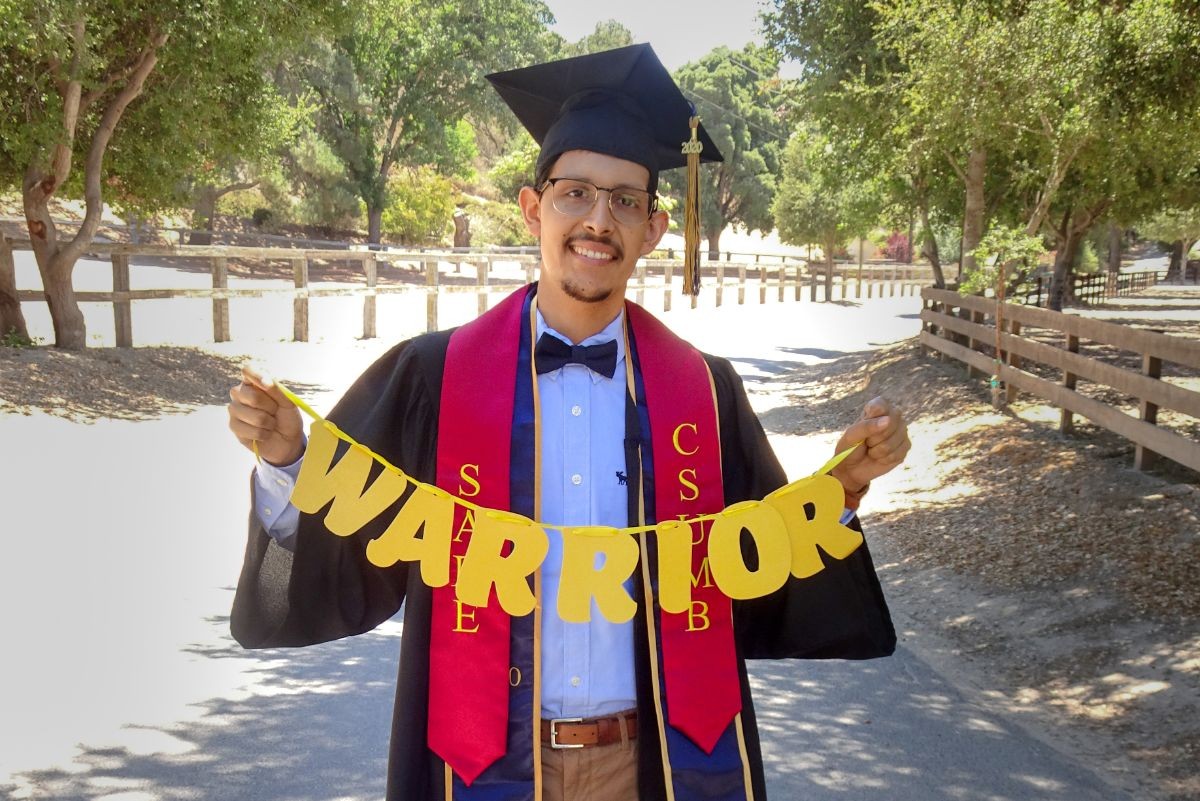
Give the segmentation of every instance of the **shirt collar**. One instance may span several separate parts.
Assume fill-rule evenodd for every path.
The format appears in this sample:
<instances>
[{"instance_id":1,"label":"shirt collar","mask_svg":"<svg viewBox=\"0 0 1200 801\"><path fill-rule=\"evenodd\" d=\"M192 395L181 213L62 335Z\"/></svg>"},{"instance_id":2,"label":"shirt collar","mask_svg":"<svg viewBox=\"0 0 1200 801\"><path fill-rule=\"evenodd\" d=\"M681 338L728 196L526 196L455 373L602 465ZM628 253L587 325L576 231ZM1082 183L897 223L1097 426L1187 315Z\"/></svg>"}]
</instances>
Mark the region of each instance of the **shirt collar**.
<instances>
[{"instance_id":1,"label":"shirt collar","mask_svg":"<svg viewBox=\"0 0 1200 801\"><path fill-rule=\"evenodd\" d=\"M611 341L615 341L617 345L616 363L618 373L622 370L623 361L625 357L624 318L624 305L617 316L599 332L586 338L579 343L572 343L570 339L549 326L544 319L540 308L536 312L536 323L535 342L543 333L547 333L559 339L567 344L592 345L601 344ZM552 380L556 380L562 374L562 368L543 374ZM593 383L597 383L602 380L613 380L589 370Z\"/></svg>"}]
</instances>

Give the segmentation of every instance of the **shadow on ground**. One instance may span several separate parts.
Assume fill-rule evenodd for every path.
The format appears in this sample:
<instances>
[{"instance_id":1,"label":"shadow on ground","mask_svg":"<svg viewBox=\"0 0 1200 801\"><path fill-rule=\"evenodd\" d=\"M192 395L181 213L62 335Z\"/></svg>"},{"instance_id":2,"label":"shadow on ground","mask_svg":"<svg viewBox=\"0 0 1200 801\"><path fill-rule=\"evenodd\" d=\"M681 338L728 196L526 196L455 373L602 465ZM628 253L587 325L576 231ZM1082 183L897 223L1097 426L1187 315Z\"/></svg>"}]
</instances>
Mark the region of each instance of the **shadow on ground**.
<instances>
[{"instance_id":1,"label":"shadow on ground","mask_svg":"<svg viewBox=\"0 0 1200 801\"><path fill-rule=\"evenodd\" d=\"M86 422L104 418L131 420L151 419L166 414L186 412L205 405L225 405L230 387L238 382L244 357L228 357L193 348L171 347L127 348L90 348L80 351L67 351L49 347L21 348L0 348L0 413L29 414L36 410L49 415ZM305 392L317 387L288 382L296 391Z\"/></svg>"}]
</instances>

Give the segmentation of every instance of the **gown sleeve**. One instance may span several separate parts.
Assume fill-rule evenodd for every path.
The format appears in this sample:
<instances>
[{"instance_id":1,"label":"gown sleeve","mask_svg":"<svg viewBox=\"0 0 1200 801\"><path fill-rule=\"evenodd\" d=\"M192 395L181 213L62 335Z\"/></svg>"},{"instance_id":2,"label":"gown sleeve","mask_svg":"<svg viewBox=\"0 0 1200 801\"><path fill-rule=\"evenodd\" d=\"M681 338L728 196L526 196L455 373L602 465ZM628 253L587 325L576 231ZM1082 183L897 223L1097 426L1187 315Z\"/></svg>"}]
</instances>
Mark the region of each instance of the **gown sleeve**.
<instances>
[{"instance_id":1,"label":"gown sleeve","mask_svg":"<svg viewBox=\"0 0 1200 801\"><path fill-rule=\"evenodd\" d=\"M385 569L371 564L366 557L366 543L380 535L408 495L350 537L339 537L328 532L323 524L326 509L314 515L301 514L293 549L282 548L266 533L251 506L247 547L231 613L231 633L246 648L310 645L368 631L396 613L404 600L409 572L404 561ZM424 336L395 346L362 375L327 417L351 437L375 451L410 476L429 484L435 479L436 437L441 377L448 332ZM382 468L376 465L371 475L371 481Z\"/></svg>"},{"instance_id":2,"label":"gown sleeve","mask_svg":"<svg viewBox=\"0 0 1200 801\"><path fill-rule=\"evenodd\" d=\"M806 579L790 577L782 589L761 598L734 602L734 626L739 650L744 658L829 658L862 659L891 655L895 647L895 632L866 541L843 561L820 552L825 569ZM706 355L715 383L721 432L725 505L746 500L759 500L788 481L747 398L741 381L729 361ZM744 542L748 566L754 567L757 557ZM861 532L857 516L849 526Z\"/></svg>"}]
</instances>

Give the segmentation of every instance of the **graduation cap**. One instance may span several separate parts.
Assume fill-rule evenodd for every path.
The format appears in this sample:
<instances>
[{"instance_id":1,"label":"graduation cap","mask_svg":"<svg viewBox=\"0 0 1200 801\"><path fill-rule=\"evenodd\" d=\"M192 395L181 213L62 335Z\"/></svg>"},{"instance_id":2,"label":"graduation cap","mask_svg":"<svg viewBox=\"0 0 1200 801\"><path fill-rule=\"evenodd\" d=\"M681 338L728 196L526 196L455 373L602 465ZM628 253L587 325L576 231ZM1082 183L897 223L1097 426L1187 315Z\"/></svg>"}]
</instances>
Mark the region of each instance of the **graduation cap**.
<instances>
[{"instance_id":1,"label":"graduation cap","mask_svg":"<svg viewBox=\"0 0 1200 801\"><path fill-rule=\"evenodd\" d=\"M687 195L685 205L685 251L684 292L695 295L699 287L699 161L723 161L722 156L696 116L694 109L648 44L640 44L492 74L486 76L541 148L535 173L540 176L564 151L590 150L643 165L650 172L649 192L655 194L660 170L688 167Z\"/></svg>"}]
</instances>

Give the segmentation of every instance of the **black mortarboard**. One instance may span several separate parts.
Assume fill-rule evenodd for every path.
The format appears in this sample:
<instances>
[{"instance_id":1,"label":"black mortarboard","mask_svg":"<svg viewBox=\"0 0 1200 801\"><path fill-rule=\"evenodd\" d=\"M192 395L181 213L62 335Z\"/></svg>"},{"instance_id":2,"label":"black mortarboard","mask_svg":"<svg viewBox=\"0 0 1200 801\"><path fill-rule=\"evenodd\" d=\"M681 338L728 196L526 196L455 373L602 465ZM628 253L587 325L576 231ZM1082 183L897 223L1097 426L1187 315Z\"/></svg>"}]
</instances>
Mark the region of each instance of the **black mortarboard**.
<instances>
[{"instance_id":1,"label":"black mortarboard","mask_svg":"<svg viewBox=\"0 0 1200 801\"><path fill-rule=\"evenodd\" d=\"M542 149L538 162L539 169L568 150L579 149L603 153L644 165L651 173L651 186L656 186L658 171L686 166L686 157L681 151L682 143L690 137L689 120L695 112L649 44L639 44L488 75L488 79ZM702 161L722 161L721 155L702 126L697 134L703 146Z\"/></svg>"},{"instance_id":2,"label":"black mortarboard","mask_svg":"<svg viewBox=\"0 0 1200 801\"><path fill-rule=\"evenodd\" d=\"M486 76L541 148L537 164L538 175L562 153L572 150L590 150L641 164L650 171L649 191L656 193L659 171L689 165L684 145L690 140L695 111L649 44L639 44L493 74ZM724 160L706 131L696 122L696 137L701 145L699 161L720 161ZM689 173L689 197L699 190L691 176L698 168L695 157ZM694 249L698 252L698 229Z\"/></svg>"}]
</instances>

